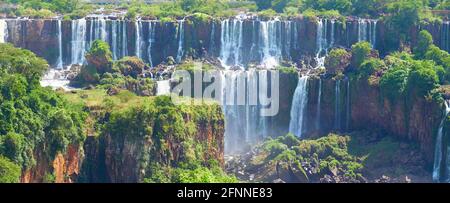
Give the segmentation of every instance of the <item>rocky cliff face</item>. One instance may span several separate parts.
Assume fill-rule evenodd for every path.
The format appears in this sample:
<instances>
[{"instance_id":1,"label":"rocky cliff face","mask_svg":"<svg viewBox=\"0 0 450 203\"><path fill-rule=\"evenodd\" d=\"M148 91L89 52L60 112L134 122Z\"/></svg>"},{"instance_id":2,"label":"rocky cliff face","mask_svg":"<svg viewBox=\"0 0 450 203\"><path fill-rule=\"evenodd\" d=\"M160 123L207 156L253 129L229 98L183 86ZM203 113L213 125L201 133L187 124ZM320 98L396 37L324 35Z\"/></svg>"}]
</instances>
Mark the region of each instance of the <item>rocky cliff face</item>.
<instances>
[{"instance_id":1,"label":"rocky cliff face","mask_svg":"<svg viewBox=\"0 0 450 203\"><path fill-rule=\"evenodd\" d=\"M37 150L35 153L36 165L30 169L23 171L20 180L23 183L40 183L50 181L57 183L71 183L77 181L78 176L80 173L80 167L84 157L83 154L83 149L78 146L79 145L69 145L65 153L58 153L53 160L47 160L46 156L43 154L44 152Z\"/></svg>"},{"instance_id":2,"label":"rocky cliff face","mask_svg":"<svg viewBox=\"0 0 450 203\"><path fill-rule=\"evenodd\" d=\"M149 167L155 163L166 166L173 167L177 167L181 163L189 160L193 153L198 153L198 160L203 160L204 164L212 160L216 160L222 167L224 163L224 122L220 107L198 107L201 108L209 108L208 116L201 119L197 119L195 114L183 114L183 118L184 124L176 122L163 124L159 119L169 115L150 115L150 112L140 111L135 114L131 120L126 120L129 118L122 117L110 122L116 122L124 128L126 132L116 129L112 129L108 130L98 137L89 137L84 146L86 154L86 160L83 164L82 176L80 181L85 182L110 182L114 183L127 182L142 182L144 178L152 172ZM180 136L178 131L189 131L190 128L196 128L184 136ZM126 122L136 122L138 126L132 127ZM176 126L181 125L181 129ZM157 116L154 118L149 118L153 116Z\"/></svg>"},{"instance_id":3,"label":"rocky cliff face","mask_svg":"<svg viewBox=\"0 0 450 203\"><path fill-rule=\"evenodd\" d=\"M335 79L322 78L322 91L321 101L320 120L317 120L317 111L314 111L318 104L318 90L319 78L310 78L308 85L308 106L306 126L315 126L315 123L319 123L320 127L319 132L314 128L307 128L308 136L317 136L332 131L348 132L362 129L376 131L391 135L404 140L410 140L418 143L427 160L432 164L434 149L434 140L442 115L442 105L436 102L429 101L425 98L418 98L412 101L400 100L396 103L392 103L387 98L383 97L379 87L368 83L367 80L352 80L347 84L347 79L341 79L338 86ZM338 87L339 94L335 94ZM336 116L336 107L339 113ZM346 91L350 91L348 96Z\"/></svg>"}]
</instances>

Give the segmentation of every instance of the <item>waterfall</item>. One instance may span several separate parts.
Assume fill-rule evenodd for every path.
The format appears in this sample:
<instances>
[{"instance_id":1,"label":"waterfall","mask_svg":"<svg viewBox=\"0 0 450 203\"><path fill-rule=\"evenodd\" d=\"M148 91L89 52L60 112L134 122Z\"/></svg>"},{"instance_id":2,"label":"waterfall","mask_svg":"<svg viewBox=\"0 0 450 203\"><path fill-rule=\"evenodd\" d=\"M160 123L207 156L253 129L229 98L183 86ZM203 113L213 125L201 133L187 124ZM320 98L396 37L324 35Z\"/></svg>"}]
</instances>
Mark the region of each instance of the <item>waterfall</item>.
<instances>
[{"instance_id":1,"label":"waterfall","mask_svg":"<svg viewBox=\"0 0 450 203\"><path fill-rule=\"evenodd\" d=\"M433 181L438 183L441 179L441 168L443 156L443 150L442 152L443 144L443 130L447 117L450 112L450 110L449 101L445 101L445 110L442 115L443 117L441 121L439 126L438 131L436 138L435 152L434 156L433 175L432 173ZM449 165L448 161L446 165Z\"/></svg>"},{"instance_id":2,"label":"waterfall","mask_svg":"<svg viewBox=\"0 0 450 203\"><path fill-rule=\"evenodd\" d=\"M365 19L358 19L358 42L363 41L367 41L367 23Z\"/></svg>"},{"instance_id":3,"label":"waterfall","mask_svg":"<svg viewBox=\"0 0 450 203\"><path fill-rule=\"evenodd\" d=\"M57 21L58 29L58 49L59 53L57 61L57 65L55 66L59 69L62 69L63 67L63 58L62 41L62 29L61 20L59 20Z\"/></svg>"},{"instance_id":4,"label":"waterfall","mask_svg":"<svg viewBox=\"0 0 450 203\"><path fill-rule=\"evenodd\" d=\"M322 82L321 78L319 78L318 95L317 101L316 118L316 130L320 130L321 113L321 102L322 86Z\"/></svg>"},{"instance_id":5,"label":"waterfall","mask_svg":"<svg viewBox=\"0 0 450 203\"><path fill-rule=\"evenodd\" d=\"M2 19L0 19L0 43L5 43L7 41L8 33L8 29L7 25L6 20Z\"/></svg>"},{"instance_id":6,"label":"waterfall","mask_svg":"<svg viewBox=\"0 0 450 203\"><path fill-rule=\"evenodd\" d=\"M318 21L316 34L317 32L316 41L316 48L317 50L316 55L316 59L317 65L316 63L316 68L320 68L325 66L324 65L325 57L330 46L328 43L327 37L328 33L327 27L328 21L327 19L322 19ZM332 32L334 32L334 21L332 21ZM334 33L333 35L332 33L331 37L334 38ZM334 42L334 39L330 40Z\"/></svg>"},{"instance_id":7,"label":"waterfall","mask_svg":"<svg viewBox=\"0 0 450 203\"><path fill-rule=\"evenodd\" d=\"M308 76L303 76L299 78L299 79L294 95L291 107L290 117L291 117L289 125L289 132L297 136L297 137L301 137L302 136L303 128L303 123L304 111L307 104L307 86Z\"/></svg>"},{"instance_id":8,"label":"waterfall","mask_svg":"<svg viewBox=\"0 0 450 203\"><path fill-rule=\"evenodd\" d=\"M280 21L276 19L277 20L265 21L261 21L260 24L260 47L262 54L262 60L261 64L268 68L273 68L277 66L278 62L282 55L282 50L281 39L277 33L281 33L281 25Z\"/></svg>"},{"instance_id":9,"label":"waterfall","mask_svg":"<svg viewBox=\"0 0 450 203\"><path fill-rule=\"evenodd\" d=\"M296 51L299 47L298 31L298 29L297 23L295 20L293 23L293 43L294 43L293 47Z\"/></svg>"},{"instance_id":10,"label":"waterfall","mask_svg":"<svg viewBox=\"0 0 450 203\"><path fill-rule=\"evenodd\" d=\"M228 68L231 66L241 66L241 62L239 57L241 56L242 43L243 35L242 31L243 25L243 21L239 18L230 21L229 19L221 21L221 44L220 57L219 59L224 67Z\"/></svg>"},{"instance_id":11,"label":"waterfall","mask_svg":"<svg viewBox=\"0 0 450 203\"><path fill-rule=\"evenodd\" d=\"M374 22L373 20L371 24L370 35L371 36L370 39L371 39L370 42L372 44L372 48L375 49L376 47L376 35L377 25L378 21L376 19Z\"/></svg>"},{"instance_id":12,"label":"waterfall","mask_svg":"<svg viewBox=\"0 0 450 203\"><path fill-rule=\"evenodd\" d=\"M442 23L441 32L441 48L447 51L450 51L449 39L450 37L449 32L450 26L450 22L448 21L446 21Z\"/></svg>"},{"instance_id":13,"label":"waterfall","mask_svg":"<svg viewBox=\"0 0 450 203\"><path fill-rule=\"evenodd\" d=\"M122 53L121 57L124 57L128 55L128 46L127 29L127 23L126 21L122 21L122 43L121 50L122 48Z\"/></svg>"},{"instance_id":14,"label":"waterfall","mask_svg":"<svg viewBox=\"0 0 450 203\"><path fill-rule=\"evenodd\" d=\"M135 45L135 53L138 58L142 59L141 51L142 41L141 37L142 35L141 30L142 32L142 21L138 20L135 23L136 32Z\"/></svg>"},{"instance_id":15,"label":"waterfall","mask_svg":"<svg viewBox=\"0 0 450 203\"><path fill-rule=\"evenodd\" d=\"M336 130L340 130L341 129L340 116L340 80L336 80L335 87L335 118L334 125Z\"/></svg>"},{"instance_id":16,"label":"waterfall","mask_svg":"<svg viewBox=\"0 0 450 203\"><path fill-rule=\"evenodd\" d=\"M331 21L331 25L330 38L330 43L328 47L327 48L333 47L335 42L335 20L333 19L329 20Z\"/></svg>"},{"instance_id":17,"label":"waterfall","mask_svg":"<svg viewBox=\"0 0 450 203\"><path fill-rule=\"evenodd\" d=\"M147 50L148 54L148 61L150 65L150 67L153 67L152 50L153 44L155 41L156 26L152 25L155 23L151 21L149 23L149 33L148 46Z\"/></svg>"},{"instance_id":18,"label":"waterfall","mask_svg":"<svg viewBox=\"0 0 450 203\"><path fill-rule=\"evenodd\" d=\"M285 21L284 23L285 37L284 50L286 56L285 58L289 59L287 60L291 60L290 52L292 47L291 48L292 32L292 21Z\"/></svg>"},{"instance_id":19,"label":"waterfall","mask_svg":"<svg viewBox=\"0 0 450 203\"><path fill-rule=\"evenodd\" d=\"M256 134L258 129L257 120L252 118L256 118L258 117L257 106L257 98L258 80L258 72L253 69L245 72L247 72L247 80L246 107L246 133L246 140L252 141L256 141L257 140L252 140L252 134Z\"/></svg>"},{"instance_id":20,"label":"waterfall","mask_svg":"<svg viewBox=\"0 0 450 203\"><path fill-rule=\"evenodd\" d=\"M170 81L168 80L159 80L161 81L157 81L157 90L156 95L165 95L170 94Z\"/></svg>"},{"instance_id":21,"label":"waterfall","mask_svg":"<svg viewBox=\"0 0 450 203\"><path fill-rule=\"evenodd\" d=\"M225 149L226 153L231 153L238 152L252 144L256 143L269 135L269 121L266 117L261 115L262 109L268 107L258 103L258 97L261 101L261 94L265 94L267 96L270 86L270 76L272 73L268 70L257 70L253 68L247 71L238 70L236 71L226 70L221 72L221 85L222 91L221 99L222 107L225 117Z\"/></svg>"},{"instance_id":22,"label":"waterfall","mask_svg":"<svg viewBox=\"0 0 450 203\"><path fill-rule=\"evenodd\" d=\"M87 48L86 43L86 20L84 19L80 19L76 20L73 20L71 25L72 27L71 51L72 54L71 59L71 64L83 64L85 59L84 58L85 53Z\"/></svg>"},{"instance_id":23,"label":"waterfall","mask_svg":"<svg viewBox=\"0 0 450 203\"><path fill-rule=\"evenodd\" d=\"M348 131L350 128L351 113L350 104L351 100L350 95L350 80L351 79L347 78L346 91L346 130Z\"/></svg>"},{"instance_id":24,"label":"waterfall","mask_svg":"<svg viewBox=\"0 0 450 203\"><path fill-rule=\"evenodd\" d=\"M118 49L118 38L117 34L118 32L117 27L118 29L117 22L119 21L111 21L111 46L113 58L113 60L118 60L118 53L117 55Z\"/></svg>"},{"instance_id":25,"label":"waterfall","mask_svg":"<svg viewBox=\"0 0 450 203\"><path fill-rule=\"evenodd\" d=\"M185 19L178 21L179 25L178 34L178 48L176 60L178 63L181 62L183 56L183 52L184 36L184 23Z\"/></svg>"},{"instance_id":26,"label":"waterfall","mask_svg":"<svg viewBox=\"0 0 450 203\"><path fill-rule=\"evenodd\" d=\"M215 44L215 36L216 38L215 29L215 23L213 20L211 23L211 31L210 42L210 46L208 52L210 56L214 56L214 51L216 47Z\"/></svg>"},{"instance_id":27,"label":"waterfall","mask_svg":"<svg viewBox=\"0 0 450 203\"><path fill-rule=\"evenodd\" d=\"M362 41L366 41L370 43L371 44L373 48L375 48L376 42L376 32L377 22L376 20L360 19L362 18L358 19L358 42Z\"/></svg>"}]
</instances>

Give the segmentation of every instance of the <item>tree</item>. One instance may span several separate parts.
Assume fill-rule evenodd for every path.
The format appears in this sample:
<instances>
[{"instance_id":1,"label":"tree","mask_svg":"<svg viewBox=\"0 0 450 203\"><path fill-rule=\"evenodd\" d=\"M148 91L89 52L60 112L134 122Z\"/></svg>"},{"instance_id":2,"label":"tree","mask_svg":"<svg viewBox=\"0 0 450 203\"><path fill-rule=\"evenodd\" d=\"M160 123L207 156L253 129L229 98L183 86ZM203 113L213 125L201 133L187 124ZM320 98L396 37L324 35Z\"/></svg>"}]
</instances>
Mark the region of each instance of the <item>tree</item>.
<instances>
[{"instance_id":1,"label":"tree","mask_svg":"<svg viewBox=\"0 0 450 203\"><path fill-rule=\"evenodd\" d=\"M436 65L430 61L412 61L411 71L409 73L407 87L408 85L408 93L412 96L419 96L419 97L427 95L434 89L438 87L439 81L438 76L434 67Z\"/></svg>"},{"instance_id":2,"label":"tree","mask_svg":"<svg viewBox=\"0 0 450 203\"><path fill-rule=\"evenodd\" d=\"M365 78L371 75L377 71L383 69L383 68L385 65L383 61L383 60L376 58L371 58L367 59L363 62L358 70L359 75Z\"/></svg>"},{"instance_id":3,"label":"tree","mask_svg":"<svg viewBox=\"0 0 450 203\"><path fill-rule=\"evenodd\" d=\"M43 59L36 56L35 54L28 50L16 48L10 44L0 44L0 73L2 72L8 74L20 74L27 78L28 81L38 82L44 73L48 68L47 62Z\"/></svg>"},{"instance_id":4,"label":"tree","mask_svg":"<svg viewBox=\"0 0 450 203\"><path fill-rule=\"evenodd\" d=\"M424 58L427 51L433 43L433 39L431 34L427 31L425 30L423 30L419 32L419 33L417 45L414 49L414 53L417 59L422 59Z\"/></svg>"},{"instance_id":5,"label":"tree","mask_svg":"<svg viewBox=\"0 0 450 203\"><path fill-rule=\"evenodd\" d=\"M15 183L19 182L19 180L21 173L21 168L17 165L12 162L8 159L0 156L0 183Z\"/></svg>"},{"instance_id":6,"label":"tree","mask_svg":"<svg viewBox=\"0 0 450 203\"><path fill-rule=\"evenodd\" d=\"M366 41L362 41L352 45L351 50L352 55L351 62L351 67L354 69L358 69L365 60L370 57L372 48L370 43Z\"/></svg>"},{"instance_id":7,"label":"tree","mask_svg":"<svg viewBox=\"0 0 450 203\"><path fill-rule=\"evenodd\" d=\"M256 4L259 11L268 9L272 7L272 0L254 0Z\"/></svg>"},{"instance_id":8,"label":"tree","mask_svg":"<svg viewBox=\"0 0 450 203\"><path fill-rule=\"evenodd\" d=\"M388 16L387 20L392 27L392 28L396 30L401 34L405 35L409 32L410 28L418 24L420 18L419 14L423 6L423 2L414 0L398 0L387 4L386 7L390 15Z\"/></svg>"}]
</instances>

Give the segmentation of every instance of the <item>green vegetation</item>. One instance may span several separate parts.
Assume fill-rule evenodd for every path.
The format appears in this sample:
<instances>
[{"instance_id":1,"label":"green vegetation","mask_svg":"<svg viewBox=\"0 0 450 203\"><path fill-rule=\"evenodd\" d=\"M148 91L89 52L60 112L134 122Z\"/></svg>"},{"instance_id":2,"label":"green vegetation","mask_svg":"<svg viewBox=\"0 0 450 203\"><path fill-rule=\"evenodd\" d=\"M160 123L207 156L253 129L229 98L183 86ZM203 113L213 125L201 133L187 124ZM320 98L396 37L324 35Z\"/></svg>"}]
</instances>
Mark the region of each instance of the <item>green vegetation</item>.
<instances>
[{"instance_id":1,"label":"green vegetation","mask_svg":"<svg viewBox=\"0 0 450 203\"><path fill-rule=\"evenodd\" d=\"M101 136L110 136L114 142L121 143L124 138L126 143L135 143L138 148L136 155L139 161L138 167L146 171L143 182L235 182L236 179L225 175L217 163L211 162L207 157L213 157L214 148L218 138L213 137L212 140L196 138L199 128L205 124L212 126L212 129L218 130L223 129L222 123L224 119L219 105L214 103L197 106L187 105L174 105L170 97L164 96L160 96L147 100L139 105L134 105L127 108L112 112L109 121L105 124L103 132ZM173 144L181 144L180 149L173 148ZM173 155L177 152L177 156Z\"/></svg>"},{"instance_id":2,"label":"green vegetation","mask_svg":"<svg viewBox=\"0 0 450 203\"><path fill-rule=\"evenodd\" d=\"M20 175L21 173L21 167L16 164L12 162L8 159L4 157L0 156L0 183L15 183L19 182Z\"/></svg>"},{"instance_id":3,"label":"green vegetation","mask_svg":"<svg viewBox=\"0 0 450 203\"><path fill-rule=\"evenodd\" d=\"M352 48L352 54L351 65L354 69L358 69L364 61L366 59L370 57L372 50L370 43L363 41L364 42L359 42L353 45L352 44L351 50Z\"/></svg>"},{"instance_id":4,"label":"green vegetation","mask_svg":"<svg viewBox=\"0 0 450 203\"><path fill-rule=\"evenodd\" d=\"M47 88L43 88L39 85L39 81L42 75L48 66L45 61L37 57L29 51L15 48L8 44L0 44L0 144L0 155L8 159L19 166L23 169L28 169L35 165L35 158L33 153L38 151L50 161L59 152L64 153L69 144L82 144L85 138L83 125L86 114L77 106L71 105L58 94ZM6 161L2 160L5 164L8 170L14 171L12 166L8 165Z\"/></svg>"},{"instance_id":5,"label":"green vegetation","mask_svg":"<svg viewBox=\"0 0 450 203\"><path fill-rule=\"evenodd\" d=\"M55 16L56 13L65 15L69 19L81 18L98 8L102 7L108 11L127 10L126 18L130 19L134 19L138 16L149 18L153 18L164 19L165 21L179 19L185 16L201 13L209 16L222 17L227 17L234 16L241 11L252 12L258 12L260 16L271 17L275 15L288 16L294 16L303 15L307 17L318 17L339 18L342 16L356 16L370 18L383 18L390 24L398 30L402 37L406 37L405 33L414 25L425 22L432 22L441 17L428 12L431 9L445 10L450 5L447 1L409 0L324 0L319 1L315 0L259 0L243 1L215 0L182 0L170 1L159 3L146 4L143 0L136 0L118 5L97 5L87 4L79 0L6 0L7 3L18 4L17 9L3 11L13 16L27 16L37 18L47 18Z\"/></svg>"},{"instance_id":6,"label":"green vegetation","mask_svg":"<svg viewBox=\"0 0 450 203\"><path fill-rule=\"evenodd\" d=\"M116 94L122 89L131 91L139 95L150 96L154 94L155 88L155 82L149 78L144 77L144 71L148 71L149 66L140 59L136 57L125 57L117 61L113 62L109 45L105 42L99 40L95 40L90 49L86 54L87 64L82 66L81 71L74 80L71 81L71 85L76 86L83 87L91 85L100 85L97 87L110 90L110 94Z\"/></svg>"},{"instance_id":7,"label":"green vegetation","mask_svg":"<svg viewBox=\"0 0 450 203\"><path fill-rule=\"evenodd\" d=\"M330 51L330 53L326 56L325 61L325 65L327 73L332 74L342 74L348 66L350 64L351 54L349 53L344 49L341 49L337 48L339 49L334 49Z\"/></svg>"},{"instance_id":8,"label":"green vegetation","mask_svg":"<svg viewBox=\"0 0 450 203\"><path fill-rule=\"evenodd\" d=\"M93 11L91 7L83 3L79 0L5 0L6 3L17 4L17 8L13 8L5 11L5 12L13 16L18 16L36 18L50 18L55 16L58 14L68 14L68 16L78 16L78 18L85 16L88 12Z\"/></svg>"},{"instance_id":9,"label":"green vegetation","mask_svg":"<svg viewBox=\"0 0 450 203\"><path fill-rule=\"evenodd\" d=\"M346 136L341 136L333 134L314 140L300 140L291 134L286 134L288 135L278 137L275 139L269 139L262 144L259 149L262 150L259 154L266 154L266 156L257 158L259 161L252 163L258 165L264 165L278 161L293 163L303 163L303 166L311 167L314 174L310 176L317 176L321 177L325 175L335 173L334 175L338 175L353 180L361 177L361 171L363 167L361 164L361 159L348 153L348 142L350 141L350 137Z\"/></svg>"}]
</instances>

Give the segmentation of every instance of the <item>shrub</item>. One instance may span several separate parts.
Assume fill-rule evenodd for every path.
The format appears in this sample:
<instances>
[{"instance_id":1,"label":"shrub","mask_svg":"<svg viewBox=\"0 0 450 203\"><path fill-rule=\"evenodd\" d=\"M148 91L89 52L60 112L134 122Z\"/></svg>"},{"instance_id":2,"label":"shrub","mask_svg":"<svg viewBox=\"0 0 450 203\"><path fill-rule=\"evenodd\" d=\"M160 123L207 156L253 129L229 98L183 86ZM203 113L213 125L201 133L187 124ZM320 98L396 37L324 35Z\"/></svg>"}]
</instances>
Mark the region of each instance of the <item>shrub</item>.
<instances>
[{"instance_id":1,"label":"shrub","mask_svg":"<svg viewBox=\"0 0 450 203\"><path fill-rule=\"evenodd\" d=\"M439 80L438 76L434 67L434 63L427 61L416 61L412 63L411 70L409 73L408 84L407 82L408 90L409 94L420 97L427 95L434 89L438 86Z\"/></svg>"},{"instance_id":2,"label":"shrub","mask_svg":"<svg viewBox=\"0 0 450 203\"><path fill-rule=\"evenodd\" d=\"M326 72L330 74L336 74L343 73L346 69L350 63L351 55L351 54L344 49L343 49L337 48L339 49L334 49L330 51L330 52L325 59L325 64Z\"/></svg>"},{"instance_id":3,"label":"shrub","mask_svg":"<svg viewBox=\"0 0 450 203\"><path fill-rule=\"evenodd\" d=\"M433 43L433 39L431 34L428 31L424 30L423 30L419 32L419 33L417 45L414 49L414 53L416 57L416 58L420 59L424 58L427 51Z\"/></svg>"},{"instance_id":4,"label":"shrub","mask_svg":"<svg viewBox=\"0 0 450 203\"><path fill-rule=\"evenodd\" d=\"M351 46L352 51L351 49L352 56L351 63L351 67L354 69L358 69L364 61L365 60L370 56L371 52L371 45L369 42L365 41L361 42L359 42Z\"/></svg>"},{"instance_id":5,"label":"shrub","mask_svg":"<svg viewBox=\"0 0 450 203\"><path fill-rule=\"evenodd\" d=\"M380 83L380 87L382 92L384 96L387 96L391 101L395 101L400 96L404 95L404 90L405 90L408 79L409 71L408 67L406 67L401 65L397 65L390 68L385 72L381 78Z\"/></svg>"},{"instance_id":6,"label":"shrub","mask_svg":"<svg viewBox=\"0 0 450 203\"><path fill-rule=\"evenodd\" d=\"M361 77L366 78L385 67L383 60L376 58L371 58L367 59L363 62L358 70L358 73Z\"/></svg>"}]
</instances>

